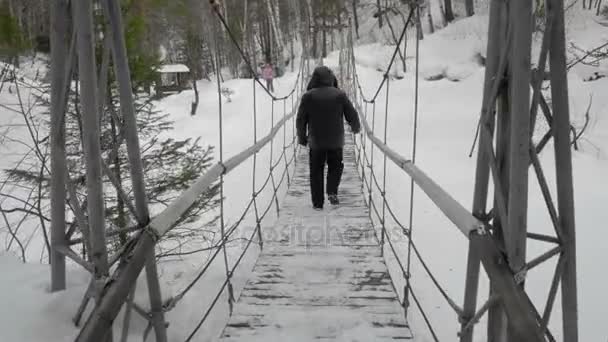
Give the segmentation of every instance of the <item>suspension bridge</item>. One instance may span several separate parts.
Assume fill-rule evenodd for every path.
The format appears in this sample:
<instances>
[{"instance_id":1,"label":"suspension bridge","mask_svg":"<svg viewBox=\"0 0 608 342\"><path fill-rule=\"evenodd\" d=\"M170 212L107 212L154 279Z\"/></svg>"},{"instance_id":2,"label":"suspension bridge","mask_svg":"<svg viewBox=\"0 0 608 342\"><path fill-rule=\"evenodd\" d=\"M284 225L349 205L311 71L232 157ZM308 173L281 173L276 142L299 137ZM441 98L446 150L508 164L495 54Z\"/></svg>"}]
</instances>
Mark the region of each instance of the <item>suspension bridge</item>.
<instances>
[{"instance_id":1,"label":"suspension bridge","mask_svg":"<svg viewBox=\"0 0 608 342\"><path fill-rule=\"evenodd\" d=\"M565 56L563 1L547 0L546 28L536 69L532 70L530 46L532 33L531 2L491 0L484 92L480 118L476 180L472 210L468 210L416 165L416 126L418 114L419 33L416 37L416 85L412 159L407 159L387 144L388 109L392 68L410 26L419 31L420 12L415 2L380 83L371 97L363 92L358 76L353 37L349 27L343 31L340 55L339 85L350 95L359 111L364 133L360 136L348 135L340 206L319 213L309 208L306 152L295 143L295 110L311 73L310 58L303 56L293 90L283 97L273 96L256 77L252 81L254 126L257 126L257 97L271 97L272 126L266 136L258 137L254 127L252 146L229 158L224 158L221 96L219 102L219 161L162 212L151 219L147 204L119 1L101 0L109 29L98 77L94 49L92 1L57 0L52 3L52 201L52 288L55 292L66 288L65 259L69 258L91 272L92 281L74 321L82 326L76 341L110 341L113 324L124 306L126 323L132 311L149 321L144 337L153 331L157 342L168 341L165 314L179 305L194 305L181 301L215 261L223 264L225 278L209 307L201 309L201 317L185 341L199 341L198 332L225 294L231 315L220 338L224 341L254 341L286 339L292 341L331 340L351 341L416 340L417 334L438 341L438 327L412 287L411 263L419 263L437 292L453 310L462 328L456 338L463 342L472 342L475 323L488 314L488 341L557 341L548 323L561 287L561 331L564 341L576 342L578 337L572 177ZM170 298L162 298L154 253L155 247L205 191L218 181L220 186L220 216L221 238L205 267L182 292ZM107 83L108 60L112 57L120 92L123 138L128 150L135 202L131 203L120 184L113 183L138 225L128 230L130 240L114 255L107 255L106 237L122 232L105 230L101 178L108 166L100 152L97 116L103 81ZM420 189L451 222L469 241L464 303L460 305L449 295L448 284L440 284L415 243L412 221L415 186ZM87 164L87 202L79 203L66 172L64 129L65 99L76 59L82 92L83 142ZM225 223L223 201L224 176L249 159L253 161L251 197L241 217L230 226ZM555 236L529 233L526 223L528 171L532 165L555 230ZM410 177L410 222L400 222L386 192L386 167L391 162ZM544 307L532 303L525 289L526 273L550 258L559 258ZM250 246L256 243L262 248L251 277L237 299L232 278ZM553 137L557 169L557 201L553 200L538 155ZM226 247L247 215L255 217L255 226L235 263L228 262ZM147 310L133 300L134 284L145 267L150 303ZM526 239L544 240L554 247L532 260L526 259ZM539 108L551 126L539 144L531 139ZM491 291L483 305L477 305L481 265L490 279ZM252 73L256 74L217 6L211 6ZM259 178L256 157L262 149L271 149L268 173ZM400 251L387 227L389 219L400 227L400 234L407 239L407 249ZM407 316L414 309L423 317L426 331L411 331ZM551 104L546 101L541 90L547 62L550 68ZM66 201L74 212L77 224L67 230L65 226ZM70 246L84 241L89 252L85 261ZM387 252L397 262L399 273L390 273L385 260ZM264 217L275 208L279 218L273 226L265 225ZM386 93L385 113L375 111L383 89ZM376 128L376 116L385 114L383 131ZM86 319L81 319L90 300L96 305ZM266 188L273 192L269 201L263 201L260 195ZM279 188L288 187L286 198L279 198ZM382 156L382 165L374 165L374 154ZM397 288L396 276L403 280L404 288ZM491 184L494 198L487 199ZM72 28L67 18L74 16ZM282 149L274 147L282 139ZM218 95L222 85L218 76Z\"/></svg>"}]
</instances>

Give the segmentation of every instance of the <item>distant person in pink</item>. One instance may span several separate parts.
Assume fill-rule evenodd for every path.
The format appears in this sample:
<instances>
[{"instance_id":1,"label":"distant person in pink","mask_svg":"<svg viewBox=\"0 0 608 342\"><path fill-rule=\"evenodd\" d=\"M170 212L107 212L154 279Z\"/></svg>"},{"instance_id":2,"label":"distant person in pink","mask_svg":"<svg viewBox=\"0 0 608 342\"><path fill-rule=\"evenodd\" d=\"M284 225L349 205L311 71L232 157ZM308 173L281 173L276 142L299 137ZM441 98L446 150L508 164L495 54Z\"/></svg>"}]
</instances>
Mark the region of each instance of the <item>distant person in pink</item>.
<instances>
[{"instance_id":1,"label":"distant person in pink","mask_svg":"<svg viewBox=\"0 0 608 342\"><path fill-rule=\"evenodd\" d=\"M262 78L266 81L266 85L267 89L271 92L274 92L273 81L273 67L271 63L267 62L262 68Z\"/></svg>"}]
</instances>

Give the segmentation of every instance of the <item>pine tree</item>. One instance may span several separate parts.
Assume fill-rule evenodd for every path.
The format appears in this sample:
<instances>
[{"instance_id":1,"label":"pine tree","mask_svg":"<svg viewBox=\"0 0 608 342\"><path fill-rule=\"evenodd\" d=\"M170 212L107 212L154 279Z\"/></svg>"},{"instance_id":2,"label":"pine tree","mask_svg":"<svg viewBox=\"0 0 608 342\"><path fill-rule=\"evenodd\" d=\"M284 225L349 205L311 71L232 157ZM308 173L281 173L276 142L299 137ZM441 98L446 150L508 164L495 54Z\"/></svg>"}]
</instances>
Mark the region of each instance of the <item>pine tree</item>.
<instances>
[{"instance_id":1,"label":"pine tree","mask_svg":"<svg viewBox=\"0 0 608 342\"><path fill-rule=\"evenodd\" d=\"M0 57L4 57L8 63L18 63L18 59L16 57L25 50L29 48L29 44L17 20L10 12L6 5L0 4Z\"/></svg>"}]
</instances>

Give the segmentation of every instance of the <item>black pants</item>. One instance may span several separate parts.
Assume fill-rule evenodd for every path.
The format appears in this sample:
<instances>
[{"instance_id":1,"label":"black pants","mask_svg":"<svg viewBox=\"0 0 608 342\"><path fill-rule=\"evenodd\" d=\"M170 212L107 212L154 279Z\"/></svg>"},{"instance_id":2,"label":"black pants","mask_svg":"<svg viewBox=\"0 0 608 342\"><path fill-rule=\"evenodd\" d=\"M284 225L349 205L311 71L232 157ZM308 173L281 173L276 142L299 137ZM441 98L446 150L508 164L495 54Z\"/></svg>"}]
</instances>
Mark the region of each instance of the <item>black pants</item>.
<instances>
[{"instance_id":1,"label":"black pants","mask_svg":"<svg viewBox=\"0 0 608 342\"><path fill-rule=\"evenodd\" d=\"M340 147L339 149L310 149L309 156L311 194L313 205L316 207L322 207L324 202L324 174L325 164L327 163L328 167L327 178L327 186L326 191L328 195L337 194L344 166L343 165L343 151Z\"/></svg>"}]
</instances>

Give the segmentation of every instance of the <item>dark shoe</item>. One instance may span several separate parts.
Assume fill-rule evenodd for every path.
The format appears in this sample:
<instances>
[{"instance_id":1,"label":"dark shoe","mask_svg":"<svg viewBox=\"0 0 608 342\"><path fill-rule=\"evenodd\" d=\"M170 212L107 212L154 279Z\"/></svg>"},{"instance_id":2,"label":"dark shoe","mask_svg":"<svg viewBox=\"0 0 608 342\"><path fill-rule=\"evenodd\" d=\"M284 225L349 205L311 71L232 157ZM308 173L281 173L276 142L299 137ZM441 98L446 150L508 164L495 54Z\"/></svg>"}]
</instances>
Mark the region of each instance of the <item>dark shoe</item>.
<instances>
[{"instance_id":1,"label":"dark shoe","mask_svg":"<svg viewBox=\"0 0 608 342\"><path fill-rule=\"evenodd\" d=\"M338 195L334 194L329 194L328 197L329 202L333 205L339 205L339 202Z\"/></svg>"},{"instance_id":2,"label":"dark shoe","mask_svg":"<svg viewBox=\"0 0 608 342\"><path fill-rule=\"evenodd\" d=\"M323 207L322 206L318 207L320 206L313 206L314 210L318 211L322 211L323 209Z\"/></svg>"}]
</instances>

